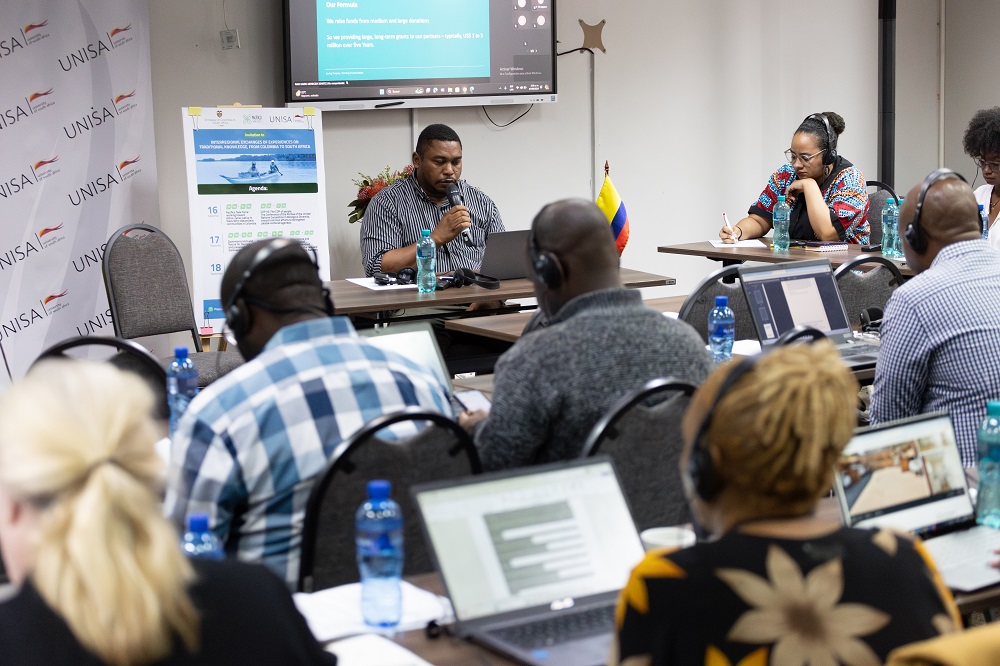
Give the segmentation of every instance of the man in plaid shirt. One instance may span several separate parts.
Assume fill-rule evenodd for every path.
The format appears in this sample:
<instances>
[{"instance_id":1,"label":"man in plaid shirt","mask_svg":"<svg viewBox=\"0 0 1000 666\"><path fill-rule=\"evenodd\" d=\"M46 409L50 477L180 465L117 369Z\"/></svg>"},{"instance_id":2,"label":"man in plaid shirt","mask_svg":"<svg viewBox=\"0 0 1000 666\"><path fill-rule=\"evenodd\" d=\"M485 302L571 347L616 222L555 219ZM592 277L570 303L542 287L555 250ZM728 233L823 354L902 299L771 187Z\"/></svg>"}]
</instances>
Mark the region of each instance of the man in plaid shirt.
<instances>
[{"instance_id":1,"label":"man in plaid shirt","mask_svg":"<svg viewBox=\"0 0 1000 666\"><path fill-rule=\"evenodd\" d=\"M226 308L227 325L247 363L200 391L179 422L172 442L165 510L182 532L187 515L206 512L211 528L224 543L227 554L246 561L262 561L283 577L292 590L297 582L302 522L310 487L337 446L367 422L380 415L410 406L451 414L446 389L430 370L394 353L382 351L358 336L347 317L331 317L332 307L313 260L300 243L286 239L273 239L250 244L234 256L223 277L220 296Z\"/></svg>"}]
</instances>

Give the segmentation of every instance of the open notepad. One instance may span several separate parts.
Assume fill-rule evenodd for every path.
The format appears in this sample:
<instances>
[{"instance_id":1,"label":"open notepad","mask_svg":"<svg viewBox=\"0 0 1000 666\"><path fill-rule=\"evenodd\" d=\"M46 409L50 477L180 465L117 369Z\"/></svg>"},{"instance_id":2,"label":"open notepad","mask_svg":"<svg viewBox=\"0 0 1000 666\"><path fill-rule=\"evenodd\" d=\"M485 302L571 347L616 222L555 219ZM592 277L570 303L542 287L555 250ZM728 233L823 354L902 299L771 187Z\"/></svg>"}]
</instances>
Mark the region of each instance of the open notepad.
<instances>
[{"instance_id":1,"label":"open notepad","mask_svg":"<svg viewBox=\"0 0 1000 666\"><path fill-rule=\"evenodd\" d=\"M767 245L758 239L750 239L746 240L742 240L735 243L727 243L722 240L710 240L711 245L716 248L731 247L745 248L752 247L767 247Z\"/></svg>"}]
</instances>

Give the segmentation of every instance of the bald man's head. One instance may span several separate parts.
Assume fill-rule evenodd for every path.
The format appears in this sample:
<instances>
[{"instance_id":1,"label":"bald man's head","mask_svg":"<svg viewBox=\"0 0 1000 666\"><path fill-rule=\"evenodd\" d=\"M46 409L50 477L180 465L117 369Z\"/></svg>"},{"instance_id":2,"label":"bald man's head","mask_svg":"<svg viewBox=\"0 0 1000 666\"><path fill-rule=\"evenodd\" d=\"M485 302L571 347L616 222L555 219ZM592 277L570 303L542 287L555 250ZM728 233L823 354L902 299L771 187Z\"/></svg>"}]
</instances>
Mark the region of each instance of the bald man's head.
<instances>
[{"instance_id":1,"label":"bald man's head","mask_svg":"<svg viewBox=\"0 0 1000 666\"><path fill-rule=\"evenodd\" d=\"M908 265L918 274L930 266L940 249L954 243L981 238L981 224L976 199L970 186L961 178L949 177L937 181L926 191L921 208L919 225L927 242L925 251L919 253L907 241L903 246ZM909 191L899 215L899 228L901 236L905 234L905 229L914 219L922 183Z\"/></svg>"},{"instance_id":2,"label":"bald man's head","mask_svg":"<svg viewBox=\"0 0 1000 666\"><path fill-rule=\"evenodd\" d=\"M533 221L532 228L535 245L538 251L552 253L562 278L558 288L548 288L536 280L536 293L550 314L555 314L564 303L575 296L595 290L620 286L618 274L619 257L607 219L594 203L583 199L568 199L552 203L542 208ZM547 292L544 300L539 290Z\"/></svg>"}]
</instances>

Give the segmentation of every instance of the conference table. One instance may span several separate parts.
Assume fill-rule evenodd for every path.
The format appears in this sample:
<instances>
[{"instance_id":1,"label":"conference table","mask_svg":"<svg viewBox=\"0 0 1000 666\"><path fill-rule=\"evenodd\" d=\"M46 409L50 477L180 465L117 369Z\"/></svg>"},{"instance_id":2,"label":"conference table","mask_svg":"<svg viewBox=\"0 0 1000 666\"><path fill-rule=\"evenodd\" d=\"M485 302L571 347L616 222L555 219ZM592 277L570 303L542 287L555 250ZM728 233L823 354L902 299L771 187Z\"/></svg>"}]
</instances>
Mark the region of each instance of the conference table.
<instances>
[{"instance_id":1,"label":"conference table","mask_svg":"<svg viewBox=\"0 0 1000 666\"><path fill-rule=\"evenodd\" d=\"M445 329L458 331L507 342L516 342L533 312L526 311L498 315L489 317L455 319L445 322ZM673 296L668 297L645 300L644 305L663 312L677 312L687 296Z\"/></svg>"},{"instance_id":2,"label":"conference table","mask_svg":"<svg viewBox=\"0 0 1000 666\"><path fill-rule=\"evenodd\" d=\"M863 251L860 245L848 244L846 250L823 252L810 251L800 247L791 247L786 251L776 251L769 248L770 238L760 239L764 246L748 247L729 246L725 247L716 247L707 241L674 245L661 246L657 248L659 253L693 256L699 256L722 261L725 265L747 261L778 263L793 261L826 258L834 269L860 255L877 253ZM915 274L903 261L892 260L904 276L911 277Z\"/></svg>"},{"instance_id":3,"label":"conference table","mask_svg":"<svg viewBox=\"0 0 1000 666\"><path fill-rule=\"evenodd\" d=\"M416 288L398 289L370 289L344 279L327 282L325 286L329 289L336 315L361 314L372 314L403 309L432 307L490 301L534 297L533 283L527 278L501 280L499 289L491 290L475 285L420 294ZM677 281L673 278L622 267L620 277L624 286L633 288L674 285Z\"/></svg>"}]
</instances>

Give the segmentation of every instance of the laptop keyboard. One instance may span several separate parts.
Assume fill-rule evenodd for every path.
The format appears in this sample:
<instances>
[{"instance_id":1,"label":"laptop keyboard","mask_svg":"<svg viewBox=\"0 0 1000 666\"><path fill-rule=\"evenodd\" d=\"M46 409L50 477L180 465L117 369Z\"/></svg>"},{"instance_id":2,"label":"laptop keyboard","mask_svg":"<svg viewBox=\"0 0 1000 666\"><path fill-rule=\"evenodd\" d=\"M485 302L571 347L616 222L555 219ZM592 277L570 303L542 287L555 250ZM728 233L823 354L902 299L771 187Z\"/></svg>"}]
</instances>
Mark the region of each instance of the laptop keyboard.
<instances>
[{"instance_id":1,"label":"laptop keyboard","mask_svg":"<svg viewBox=\"0 0 1000 666\"><path fill-rule=\"evenodd\" d=\"M563 643L578 637L599 634L611 631L613 627L614 605L591 608L580 612L559 614L548 618L521 625L517 625L493 630L489 633L511 644L523 649L529 649Z\"/></svg>"},{"instance_id":2,"label":"laptop keyboard","mask_svg":"<svg viewBox=\"0 0 1000 666\"><path fill-rule=\"evenodd\" d=\"M838 345L838 351L842 357L851 357L861 355L876 356L878 352L878 347L874 345L856 344Z\"/></svg>"}]
</instances>

